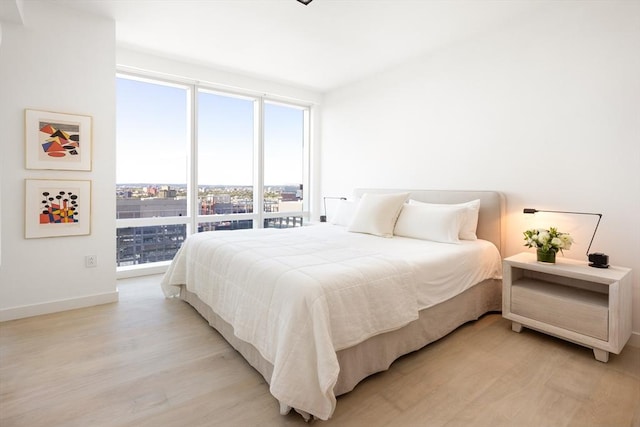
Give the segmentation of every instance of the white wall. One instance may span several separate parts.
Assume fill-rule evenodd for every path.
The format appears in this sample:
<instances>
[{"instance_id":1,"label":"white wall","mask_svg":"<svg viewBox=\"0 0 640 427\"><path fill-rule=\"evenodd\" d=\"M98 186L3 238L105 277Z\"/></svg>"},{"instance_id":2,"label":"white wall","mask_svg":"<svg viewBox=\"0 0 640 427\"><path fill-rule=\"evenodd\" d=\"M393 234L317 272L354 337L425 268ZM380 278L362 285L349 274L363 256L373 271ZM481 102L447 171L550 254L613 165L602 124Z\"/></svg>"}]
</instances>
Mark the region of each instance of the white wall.
<instances>
[{"instance_id":1,"label":"white wall","mask_svg":"<svg viewBox=\"0 0 640 427\"><path fill-rule=\"evenodd\" d=\"M279 98L293 102L315 104L319 103L322 95L313 91L246 75L221 70L176 60L126 48L118 47L116 54L116 62L121 71L140 72L170 79L180 79L215 86L221 90L234 91L250 91L262 95Z\"/></svg>"},{"instance_id":2,"label":"white wall","mask_svg":"<svg viewBox=\"0 0 640 427\"><path fill-rule=\"evenodd\" d=\"M612 263L634 269L634 341L640 343L640 229L638 219L640 198L640 2L595 2L550 2L534 16L529 16L508 26L456 44L325 95L322 113L322 190L325 195L349 195L357 187L500 190L507 200L507 256L523 251L521 232L532 226L559 226L561 231L571 232L578 242L565 256L586 260L585 252L597 218L589 216L523 216L523 207L604 213L592 250L608 253Z\"/></svg>"},{"instance_id":3,"label":"white wall","mask_svg":"<svg viewBox=\"0 0 640 427\"><path fill-rule=\"evenodd\" d=\"M60 8L45 2L24 2L24 25L10 22L2 22L2 43L0 47L0 113L2 134L1 175L2 261L0 266L0 320L4 320L117 300L115 273L115 201L114 197L115 167L115 24L111 21ZM92 172L26 170L24 155L24 108L88 115L93 116L93 168ZM75 179L91 180L93 185L91 235L40 239L24 239L24 180L28 178ZM98 256L98 268L84 268L84 257L90 253Z\"/></svg>"}]
</instances>

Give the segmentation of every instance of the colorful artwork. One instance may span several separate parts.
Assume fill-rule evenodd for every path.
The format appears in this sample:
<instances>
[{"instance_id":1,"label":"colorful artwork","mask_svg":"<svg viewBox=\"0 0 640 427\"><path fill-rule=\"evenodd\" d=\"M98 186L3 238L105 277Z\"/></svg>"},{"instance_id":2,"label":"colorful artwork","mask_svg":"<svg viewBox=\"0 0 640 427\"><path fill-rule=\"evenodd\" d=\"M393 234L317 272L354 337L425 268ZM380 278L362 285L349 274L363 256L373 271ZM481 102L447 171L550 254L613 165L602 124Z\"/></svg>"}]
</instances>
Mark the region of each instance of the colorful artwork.
<instances>
[{"instance_id":1,"label":"colorful artwork","mask_svg":"<svg viewBox=\"0 0 640 427\"><path fill-rule=\"evenodd\" d=\"M90 234L90 197L91 182L79 180L26 180L25 202L26 217L25 238L53 237Z\"/></svg>"},{"instance_id":2,"label":"colorful artwork","mask_svg":"<svg viewBox=\"0 0 640 427\"><path fill-rule=\"evenodd\" d=\"M33 110L25 110L25 123L26 169L83 170L91 170L91 117Z\"/></svg>"},{"instance_id":3,"label":"colorful artwork","mask_svg":"<svg viewBox=\"0 0 640 427\"><path fill-rule=\"evenodd\" d=\"M54 224L77 223L79 214L78 205L78 195L71 191L62 190L56 193L52 193L48 191L43 191L41 195L42 199L41 203L42 207L42 212L40 215L40 224Z\"/></svg>"},{"instance_id":4,"label":"colorful artwork","mask_svg":"<svg viewBox=\"0 0 640 427\"><path fill-rule=\"evenodd\" d=\"M44 156L54 157L76 156L79 160L80 146L79 123L53 123L41 121L39 125L40 131L39 138Z\"/></svg>"}]
</instances>

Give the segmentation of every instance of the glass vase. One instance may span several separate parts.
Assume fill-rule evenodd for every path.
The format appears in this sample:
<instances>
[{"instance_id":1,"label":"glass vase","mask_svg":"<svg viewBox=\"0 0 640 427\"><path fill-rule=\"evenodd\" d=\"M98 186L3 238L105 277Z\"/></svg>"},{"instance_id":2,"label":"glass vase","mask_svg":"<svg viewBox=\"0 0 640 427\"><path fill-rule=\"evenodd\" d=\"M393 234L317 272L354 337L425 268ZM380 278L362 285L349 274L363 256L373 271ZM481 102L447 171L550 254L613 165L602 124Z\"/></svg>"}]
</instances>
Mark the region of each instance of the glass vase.
<instances>
[{"instance_id":1,"label":"glass vase","mask_svg":"<svg viewBox=\"0 0 640 427\"><path fill-rule=\"evenodd\" d=\"M556 252L552 251L544 251L541 249L537 249L537 260L538 262L549 263L555 263L556 259Z\"/></svg>"}]
</instances>

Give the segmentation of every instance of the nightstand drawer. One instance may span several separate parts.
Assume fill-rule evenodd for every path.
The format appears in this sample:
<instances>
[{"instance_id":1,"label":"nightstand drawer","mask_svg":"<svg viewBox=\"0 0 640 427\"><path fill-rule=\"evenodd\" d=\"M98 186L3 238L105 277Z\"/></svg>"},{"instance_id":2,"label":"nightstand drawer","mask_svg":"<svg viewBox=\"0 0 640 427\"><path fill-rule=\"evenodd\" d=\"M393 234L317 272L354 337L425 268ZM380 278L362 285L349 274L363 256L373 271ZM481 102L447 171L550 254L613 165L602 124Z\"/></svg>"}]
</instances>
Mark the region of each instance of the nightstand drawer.
<instances>
[{"instance_id":1,"label":"nightstand drawer","mask_svg":"<svg viewBox=\"0 0 640 427\"><path fill-rule=\"evenodd\" d=\"M609 321L608 294L558 284L525 278L523 278L513 283L511 290L511 312L515 314L606 341L608 339Z\"/></svg>"}]
</instances>

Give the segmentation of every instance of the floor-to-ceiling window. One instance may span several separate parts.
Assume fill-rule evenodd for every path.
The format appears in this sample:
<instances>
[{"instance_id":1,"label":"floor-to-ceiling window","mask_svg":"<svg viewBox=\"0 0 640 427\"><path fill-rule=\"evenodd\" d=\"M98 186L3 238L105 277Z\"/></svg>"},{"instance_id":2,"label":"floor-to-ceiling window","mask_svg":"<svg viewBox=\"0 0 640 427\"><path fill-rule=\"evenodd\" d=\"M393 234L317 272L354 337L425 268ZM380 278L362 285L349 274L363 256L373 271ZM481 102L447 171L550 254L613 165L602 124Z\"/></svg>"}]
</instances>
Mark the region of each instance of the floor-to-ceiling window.
<instances>
[{"instance_id":1,"label":"floor-to-ceiling window","mask_svg":"<svg viewBox=\"0 0 640 427\"><path fill-rule=\"evenodd\" d=\"M249 98L203 90L199 90L197 105L198 114L197 127L197 170L199 218L198 231L226 229L253 228L253 207L254 175L254 153L256 100Z\"/></svg>"},{"instance_id":2,"label":"floor-to-ceiling window","mask_svg":"<svg viewBox=\"0 0 640 427\"><path fill-rule=\"evenodd\" d=\"M264 183L262 195L263 199L263 209L265 213L265 226L272 227L285 227L294 226L298 221L302 221L301 217L282 215L288 212L298 212L303 211L303 195L305 176L306 131L308 119L308 109L300 108L295 106L270 102L265 102L263 115L264 121L263 148L264 155L263 170Z\"/></svg>"},{"instance_id":3,"label":"floor-to-ceiling window","mask_svg":"<svg viewBox=\"0 0 640 427\"><path fill-rule=\"evenodd\" d=\"M116 164L117 266L124 266L166 261L172 259L187 234L187 207L188 161L190 149L190 117L191 89L187 86L152 80L127 77L117 77L117 103Z\"/></svg>"},{"instance_id":4,"label":"floor-to-ceiling window","mask_svg":"<svg viewBox=\"0 0 640 427\"><path fill-rule=\"evenodd\" d=\"M309 106L286 103L250 94L224 92L208 87L120 74L117 78L117 259L119 267L150 265L171 260L186 237L192 232L269 227L299 227L308 215L303 189L308 188L309 142Z\"/></svg>"}]
</instances>

